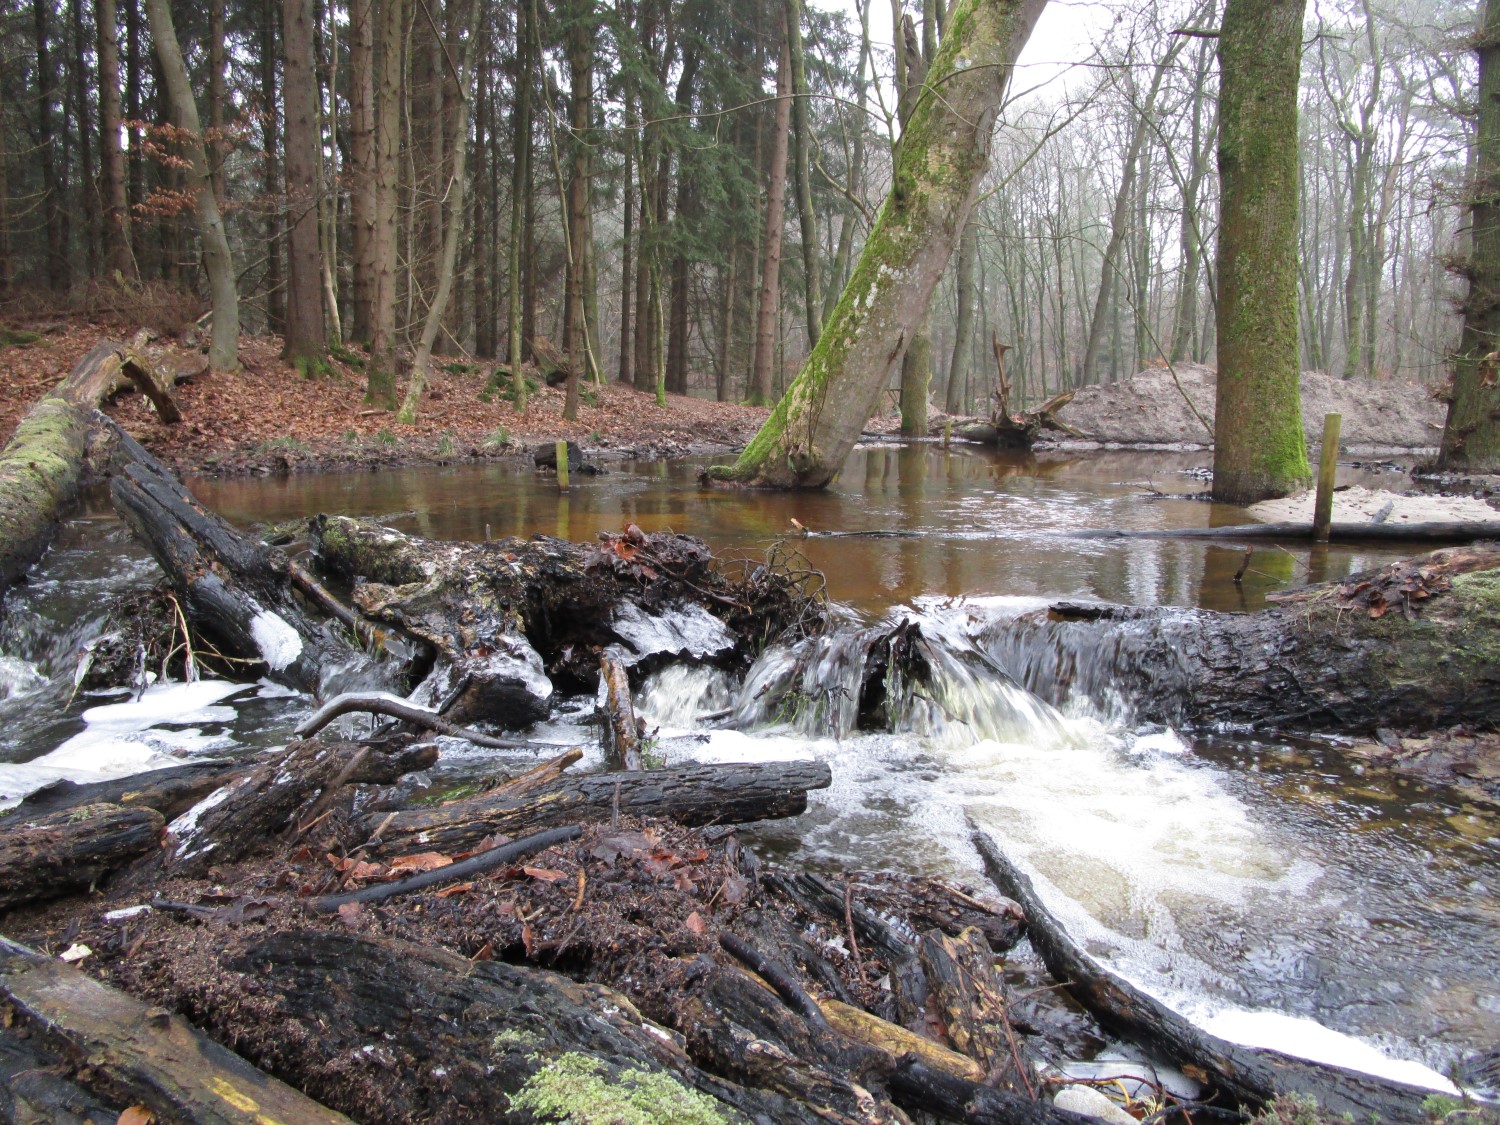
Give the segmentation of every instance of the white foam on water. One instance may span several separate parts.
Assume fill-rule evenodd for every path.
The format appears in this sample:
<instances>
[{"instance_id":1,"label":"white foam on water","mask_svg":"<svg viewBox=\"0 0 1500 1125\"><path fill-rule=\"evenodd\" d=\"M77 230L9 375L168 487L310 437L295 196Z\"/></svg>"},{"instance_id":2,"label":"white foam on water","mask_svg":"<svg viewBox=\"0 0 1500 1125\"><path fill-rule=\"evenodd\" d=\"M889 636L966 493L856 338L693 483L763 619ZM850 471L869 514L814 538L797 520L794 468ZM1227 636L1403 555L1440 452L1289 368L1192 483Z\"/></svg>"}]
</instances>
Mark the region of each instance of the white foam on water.
<instances>
[{"instance_id":1,"label":"white foam on water","mask_svg":"<svg viewBox=\"0 0 1500 1125\"><path fill-rule=\"evenodd\" d=\"M634 704L637 714L650 725L673 731L691 730L695 728L701 715L720 711L730 707L733 696L728 678L722 670L703 665L673 664L648 677L639 690Z\"/></svg>"},{"instance_id":2,"label":"white foam on water","mask_svg":"<svg viewBox=\"0 0 1500 1125\"><path fill-rule=\"evenodd\" d=\"M81 716L87 727L49 753L22 764L0 764L0 808L16 804L27 794L56 780L70 780L81 784L127 776L144 771L180 764L182 753L192 754L222 747L230 741L224 737L204 735L199 729L175 730L155 729L161 724L203 724L231 722L235 716L233 708L213 705L246 689L247 685L215 680L201 680L190 684L156 683L147 688L138 700L100 705L85 710Z\"/></svg>"},{"instance_id":3,"label":"white foam on water","mask_svg":"<svg viewBox=\"0 0 1500 1125\"><path fill-rule=\"evenodd\" d=\"M251 621L250 626L252 637L269 667L274 671L282 671L296 661L303 651L302 637L279 615L272 610L261 609Z\"/></svg>"},{"instance_id":4,"label":"white foam on water","mask_svg":"<svg viewBox=\"0 0 1500 1125\"><path fill-rule=\"evenodd\" d=\"M47 684L46 678L28 661L0 654L0 700L7 700L32 694Z\"/></svg>"},{"instance_id":5,"label":"white foam on water","mask_svg":"<svg viewBox=\"0 0 1500 1125\"><path fill-rule=\"evenodd\" d=\"M1461 1092L1451 1081L1438 1072L1416 1061L1391 1058L1369 1043L1330 1029L1312 1020L1264 1010L1218 1009L1185 1013L1201 1027L1220 1037L1245 1046L1268 1048L1309 1060L1380 1076L1392 1080L1456 1095Z\"/></svg>"}]
</instances>

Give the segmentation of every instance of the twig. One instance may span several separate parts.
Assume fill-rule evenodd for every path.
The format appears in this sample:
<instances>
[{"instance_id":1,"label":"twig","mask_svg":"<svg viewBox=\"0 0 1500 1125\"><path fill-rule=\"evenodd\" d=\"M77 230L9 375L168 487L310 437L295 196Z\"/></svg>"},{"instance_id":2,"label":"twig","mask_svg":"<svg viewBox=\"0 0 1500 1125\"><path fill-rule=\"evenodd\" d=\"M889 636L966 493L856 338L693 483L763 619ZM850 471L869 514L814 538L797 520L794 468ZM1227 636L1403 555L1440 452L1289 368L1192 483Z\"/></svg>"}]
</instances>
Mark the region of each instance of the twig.
<instances>
[{"instance_id":1,"label":"twig","mask_svg":"<svg viewBox=\"0 0 1500 1125\"><path fill-rule=\"evenodd\" d=\"M453 864L420 873L410 878L393 883L377 884L344 894L320 896L306 901L308 907L319 912L334 912L347 903L381 901L491 870L548 848L578 838L582 832L581 826L575 825L544 831L492 849Z\"/></svg>"},{"instance_id":2,"label":"twig","mask_svg":"<svg viewBox=\"0 0 1500 1125\"><path fill-rule=\"evenodd\" d=\"M864 980L864 968L856 937L852 914L853 882L846 882L844 894L844 916L851 953L859 979Z\"/></svg>"},{"instance_id":3,"label":"twig","mask_svg":"<svg viewBox=\"0 0 1500 1125\"><path fill-rule=\"evenodd\" d=\"M452 737L461 738L483 747L507 749L555 750L560 749L557 745L520 740L496 738L446 721L433 711L388 693L379 692L366 693L352 692L338 695L327 701L297 727L294 733L303 738L311 736L342 715L353 712L366 712L395 718Z\"/></svg>"}]
</instances>

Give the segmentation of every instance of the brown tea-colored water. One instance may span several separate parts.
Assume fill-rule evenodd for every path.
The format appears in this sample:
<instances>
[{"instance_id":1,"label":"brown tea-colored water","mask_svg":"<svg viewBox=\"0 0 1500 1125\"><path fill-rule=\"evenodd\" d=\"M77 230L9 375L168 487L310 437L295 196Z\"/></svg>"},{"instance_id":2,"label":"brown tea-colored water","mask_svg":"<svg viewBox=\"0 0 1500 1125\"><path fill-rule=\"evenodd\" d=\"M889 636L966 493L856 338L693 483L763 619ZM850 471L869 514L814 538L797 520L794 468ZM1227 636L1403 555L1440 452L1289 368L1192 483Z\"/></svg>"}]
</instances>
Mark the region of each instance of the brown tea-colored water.
<instances>
[{"instance_id":1,"label":"brown tea-colored water","mask_svg":"<svg viewBox=\"0 0 1500 1125\"><path fill-rule=\"evenodd\" d=\"M987 594L1089 596L1138 604L1178 604L1233 611L1260 608L1267 592L1375 566L1401 553L1377 548L1257 546L1239 585L1233 579L1246 560L1243 547L1171 540L1076 540L1064 533L1087 528L1187 528L1248 522L1242 509L1191 498L1206 486L1189 471L1208 466L1210 454L1109 453L1025 455L923 443L858 447L831 488L820 492L786 493L702 488L697 480L704 462L606 463L603 476L574 475L571 491L560 495L554 476L507 464L193 483L207 505L238 522L286 520L319 512L397 517L389 525L426 536L473 540L538 532L581 541L632 522L648 532L672 530L705 538L717 554L760 555L777 540L798 535L793 520L814 532L911 533L908 537L792 538L793 545L827 577L830 596L858 608L875 611L925 595ZM1348 469L1343 484L1368 478Z\"/></svg>"}]
</instances>

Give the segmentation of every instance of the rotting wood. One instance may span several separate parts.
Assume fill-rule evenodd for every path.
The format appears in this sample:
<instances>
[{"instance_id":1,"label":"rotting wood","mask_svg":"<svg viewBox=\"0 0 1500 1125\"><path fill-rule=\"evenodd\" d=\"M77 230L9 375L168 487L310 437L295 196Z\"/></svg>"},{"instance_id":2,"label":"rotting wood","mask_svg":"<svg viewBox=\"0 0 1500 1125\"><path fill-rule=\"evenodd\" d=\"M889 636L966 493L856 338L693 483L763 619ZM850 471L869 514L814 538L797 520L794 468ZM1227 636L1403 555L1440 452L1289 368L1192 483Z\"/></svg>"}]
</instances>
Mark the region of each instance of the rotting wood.
<instances>
[{"instance_id":1,"label":"rotting wood","mask_svg":"<svg viewBox=\"0 0 1500 1125\"><path fill-rule=\"evenodd\" d=\"M913 1054L904 1057L889 1078L891 1096L897 1104L916 1110L925 1109L968 1125L1098 1125L1098 1119L1059 1109L1047 1102L1033 1100L970 1081L934 1067L922 1056Z\"/></svg>"},{"instance_id":2,"label":"rotting wood","mask_svg":"<svg viewBox=\"0 0 1500 1125\"><path fill-rule=\"evenodd\" d=\"M338 778L347 783L390 783L413 771L428 768L438 760L437 748L431 744L412 744L398 741L388 745L304 741L291 744L287 749L207 796L167 826L171 839L162 859L167 869L179 875L201 872L210 865L232 862L273 841L287 828L289 818L304 802ZM348 767L353 757L360 756L359 766L351 772Z\"/></svg>"},{"instance_id":3,"label":"rotting wood","mask_svg":"<svg viewBox=\"0 0 1500 1125\"><path fill-rule=\"evenodd\" d=\"M686 825L727 824L800 815L806 808L808 790L829 787L832 776L827 763L807 761L712 765L695 764L648 771L631 771L560 777L521 796L482 794L432 808L404 810L391 816L381 832L383 854L433 850L450 854L472 848L491 835L518 836L618 807L623 814L667 817ZM366 820L371 831L388 818L379 813Z\"/></svg>"},{"instance_id":4,"label":"rotting wood","mask_svg":"<svg viewBox=\"0 0 1500 1125\"><path fill-rule=\"evenodd\" d=\"M1029 1051L1022 1047L1008 1021L1008 1001L988 943L979 930L971 927L954 938L935 930L922 934L918 954L932 1002L954 1049L982 1064L987 1084L1035 1099L1035 1065Z\"/></svg>"},{"instance_id":5,"label":"rotting wood","mask_svg":"<svg viewBox=\"0 0 1500 1125\"><path fill-rule=\"evenodd\" d=\"M1163 1054L1176 1064L1201 1071L1210 1085L1242 1103L1263 1104L1280 1095L1297 1094L1313 1097L1321 1110L1334 1114L1349 1113L1357 1119L1400 1121L1420 1119L1422 1102L1432 1091L1364 1073L1309 1061L1272 1050L1243 1047L1210 1034L1102 966L1071 937L1041 901L1030 880L1004 854L992 839L971 823L971 837L987 873L1001 891L1016 900L1026 913L1030 941L1052 975L1104 1024Z\"/></svg>"},{"instance_id":6,"label":"rotting wood","mask_svg":"<svg viewBox=\"0 0 1500 1125\"><path fill-rule=\"evenodd\" d=\"M135 340L130 345L105 340L88 353L55 388L30 407L0 455L0 593L13 582L47 549L60 518L76 497L85 480L87 437L99 418L95 408L125 385L136 386L152 400L162 421L175 422L182 416L170 392L172 383L192 373L168 377L160 373Z\"/></svg>"},{"instance_id":7,"label":"rotting wood","mask_svg":"<svg viewBox=\"0 0 1500 1125\"><path fill-rule=\"evenodd\" d=\"M376 884L340 894L316 897L305 901L308 908L325 913L335 911L346 904L381 901L486 872L554 846L578 838L582 829L575 825L547 830L485 851L465 859L394 882Z\"/></svg>"},{"instance_id":8,"label":"rotting wood","mask_svg":"<svg viewBox=\"0 0 1500 1125\"><path fill-rule=\"evenodd\" d=\"M181 1018L95 981L70 966L0 936L0 996L35 1035L80 1066L76 1074L85 1085L125 1094L166 1121L200 1125L349 1125L351 1120L272 1078L200 1033Z\"/></svg>"},{"instance_id":9,"label":"rotting wood","mask_svg":"<svg viewBox=\"0 0 1500 1125\"><path fill-rule=\"evenodd\" d=\"M16 811L0 819L0 912L30 901L63 896L92 886L110 872L139 855L156 848L165 821L161 814L150 808L126 808L109 804L91 804L35 816Z\"/></svg>"},{"instance_id":10,"label":"rotting wood","mask_svg":"<svg viewBox=\"0 0 1500 1125\"><path fill-rule=\"evenodd\" d=\"M604 738L607 765L614 769L639 770L644 768L641 747L641 739L632 701L628 672L623 662L616 657L606 654L601 656L601 677L604 683L606 720Z\"/></svg>"}]
</instances>

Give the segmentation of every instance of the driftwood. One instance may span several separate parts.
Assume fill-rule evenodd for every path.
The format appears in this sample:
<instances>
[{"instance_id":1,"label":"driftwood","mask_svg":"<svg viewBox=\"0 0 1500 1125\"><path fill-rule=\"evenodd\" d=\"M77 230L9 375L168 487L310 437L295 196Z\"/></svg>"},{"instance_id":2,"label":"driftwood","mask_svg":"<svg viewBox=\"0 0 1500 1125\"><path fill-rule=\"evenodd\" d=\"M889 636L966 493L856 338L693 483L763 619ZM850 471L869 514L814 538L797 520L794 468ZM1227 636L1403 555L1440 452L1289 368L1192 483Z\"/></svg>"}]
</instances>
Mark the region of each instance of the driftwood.
<instances>
[{"instance_id":1,"label":"driftwood","mask_svg":"<svg viewBox=\"0 0 1500 1125\"><path fill-rule=\"evenodd\" d=\"M348 1125L350 1119L317 1103L257 1069L194 1029L179 1017L96 982L74 968L0 937L0 997L34 1035L75 1064L79 1082L148 1108L162 1120L193 1125L263 1125L267 1122L295 1122L299 1125Z\"/></svg>"},{"instance_id":2,"label":"driftwood","mask_svg":"<svg viewBox=\"0 0 1500 1125\"><path fill-rule=\"evenodd\" d=\"M305 741L298 743L208 795L168 825L170 841L163 859L168 869L178 874L198 873L210 865L235 862L284 831L292 814L319 791L357 782L385 784L437 762L436 746L397 742L386 746Z\"/></svg>"},{"instance_id":3,"label":"driftwood","mask_svg":"<svg viewBox=\"0 0 1500 1125\"><path fill-rule=\"evenodd\" d=\"M312 620L293 596L285 553L244 536L201 505L174 475L128 436L120 432L110 490L114 507L129 527L149 549L184 600L190 621L213 640L224 655L265 666L270 677L304 691L316 690L324 667L353 662L357 651Z\"/></svg>"},{"instance_id":4,"label":"driftwood","mask_svg":"<svg viewBox=\"0 0 1500 1125\"><path fill-rule=\"evenodd\" d=\"M606 762L612 769L639 770L643 768L640 733L632 702L628 673L623 661L605 654L601 659L601 676L605 690L605 731L604 738Z\"/></svg>"},{"instance_id":5,"label":"driftwood","mask_svg":"<svg viewBox=\"0 0 1500 1125\"><path fill-rule=\"evenodd\" d=\"M1131 701L1138 719L1181 725L1232 724L1285 729L1337 729L1354 734L1380 727L1434 729L1461 723L1488 726L1500 721L1500 668L1493 639L1500 597L1497 581L1500 547L1481 545L1471 548L1449 548L1344 579L1280 594L1270 608L1250 614L1065 602L1017 618L983 643L990 655L1027 689L1052 703L1108 691Z\"/></svg>"},{"instance_id":6,"label":"driftwood","mask_svg":"<svg viewBox=\"0 0 1500 1125\"><path fill-rule=\"evenodd\" d=\"M127 808L106 804L93 804L34 817L18 811L0 819L0 911L22 903L56 897L91 887L111 871L137 856L156 848L165 818L150 808Z\"/></svg>"},{"instance_id":7,"label":"driftwood","mask_svg":"<svg viewBox=\"0 0 1500 1125\"><path fill-rule=\"evenodd\" d=\"M960 437L1005 449L1028 449L1048 430L1079 438L1086 435L1056 417L1056 413L1071 402L1075 392L1071 390L1058 393L1034 410L1013 410L1011 402L1012 387L1005 367L1005 354L1011 346L1002 344L996 333L991 340L997 373L990 416L986 419L959 423L953 431Z\"/></svg>"},{"instance_id":8,"label":"driftwood","mask_svg":"<svg viewBox=\"0 0 1500 1125\"><path fill-rule=\"evenodd\" d=\"M77 495L85 477L85 445L96 418L96 407L125 384L136 386L151 398L164 422L175 422L181 417L170 391L174 378L159 372L134 342L128 345L105 340L84 357L60 383L27 411L0 456L0 592L18 578L45 550L54 535L58 519Z\"/></svg>"},{"instance_id":9,"label":"driftwood","mask_svg":"<svg viewBox=\"0 0 1500 1125\"><path fill-rule=\"evenodd\" d=\"M590 815L607 815L615 808L629 815L668 817L685 825L729 824L799 815L807 806L807 791L831 785L831 772L826 763L809 761L754 764L692 765L653 770L560 777L521 796L483 794L432 808L401 811L390 817L373 815L367 822L372 831L379 826L383 854L432 850L449 854L470 849L492 835L519 836Z\"/></svg>"},{"instance_id":10,"label":"driftwood","mask_svg":"<svg viewBox=\"0 0 1500 1125\"><path fill-rule=\"evenodd\" d=\"M1351 1114L1358 1120L1408 1121L1420 1119L1422 1102L1432 1091L1370 1075L1305 1060L1271 1050L1242 1047L1205 1032L1160 1002L1104 968L1068 934L1040 900L1029 878L1016 868L985 833L974 828L971 835L989 876L1003 892L1018 901L1027 915L1029 939L1054 978L1066 984L1073 995L1103 1023L1179 1065L1203 1073L1209 1085L1242 1103L1263 1104L1280 1095L1297 1094L1313 1097L1325 1112Z\"/></svg>"},{"instance_id":11,"label":"driftwood","mask_svg":"<svg viewBox=\"0 0 1500 1125\"><path fill-rule=\"evenodd\" d=\"M463 739L480 746L505 749L556 749L556 745L519 740L499 738L448 722L437 712L388 693L378 692L350 692L337 695L326 701L296 727L294 733L299 737L308 738L320 731L337 718L350 713L369 713L394 718L418 727L451 737Z\"/></svg>"}]
</instances>

